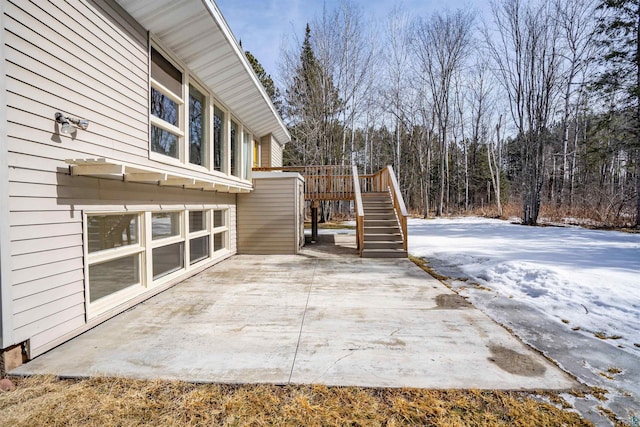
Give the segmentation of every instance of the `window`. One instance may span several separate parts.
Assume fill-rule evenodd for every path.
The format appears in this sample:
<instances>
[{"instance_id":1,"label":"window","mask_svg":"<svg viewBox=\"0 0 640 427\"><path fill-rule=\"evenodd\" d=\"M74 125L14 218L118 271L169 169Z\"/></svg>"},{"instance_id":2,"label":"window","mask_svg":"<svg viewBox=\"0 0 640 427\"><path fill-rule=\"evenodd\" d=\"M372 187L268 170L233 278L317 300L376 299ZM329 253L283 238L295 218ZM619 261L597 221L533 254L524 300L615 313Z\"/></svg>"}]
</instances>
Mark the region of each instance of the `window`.
<instances>
[{"instance_id":1,"label":"window","mask_svg":"<svg viewBox=\"0 0 640 427\"><path fill-rule=\"evenodd\" d=\"M180 71L155 49L151 47L151 97L150 101L151 121L151 151L178 159L180 158L180 139L183 135L181 128L181 112L183 108L182 93L183 75Z\"/></svg>"},{"instance_id":2,"label":"window","mask_svg":"<svg viewBox=\"0 0 640 427\"><path fill-rule=\"evenodd\" d=\"M173 279L195 266L204 264L216 257L224 256L229 247L229 208L217 209L203 207L203 209L132 213L90 213L85 216L86 278L86 300L90 318L142 293L147 289Z\"/></svg>"},{"instance_id":3,"label":"window","mask_svg":"<svg viewBox=\"0 0 640 427\"><path fill-rule=\"evenodd\" d=\"M213 121L214 133L214 170L224 172L226 171L226 164L225 154L226 150L224 149L226 137L224 137L225 127L224 125L225 121L225 116L223 111L216 106L214 109L214 117Z\"/></svg>"},{"instance_id":4,"label":"window","mask_svg":"<svg viewBox=\"0 0 640 427\"><path fill-rule=\"evenodd\" d=\"M237 164L239 159L238 160L239 155L237 147L238 141L238 127L237 123L232 120L230 126L230 147L231 169L231 175L238 176L239 169Z\"/></svg>"},{"instance_id":5,"label":"window","mask_svg":"<svg viewBox=\"0 0 640 427\"><path fill-rule=\"evenodd\" d=\"M256 140L254 140L253 149L253 165L251 165L255 168L260 167L260 143Z\"/></svg>"},{"instance_id":6,"label":"window","mask_svg":"<svg viewBox=\"0 0 640 427\"><path fill-rule=\"evenodd\" d=\"M207 167L207 140L206 118L207 100L205 96L197 89L193 85L189 85L189 163L197 165Z\"/></svg>"},{"instance_id":7,"label":"window","mask_svg":"<svg viewBox=\"0 0 640 427\"><path fill-rule=\"evenodd\" d=\"M87 259L88 269L88 299L92 303L136 285L141 285L141 276L142 255L144 248L140 244L140 227L139 214L112 214L110 215L91 215L87 217L87 247L88 255Z\"/></svg>"},{"instance_id":8,"label":"window","mask_svg":"<svg viewBox=\"0 0 640 427\"><path fill-rule=\"evenodd\" d=\"M227 220L227 214L228 210L213 210L213 241L214 239L213 248L214 252L216 252L227 248L227 237L228 233Z\"/></svg>"},{"instance_id":9,"label":"window","mask_svg":"<svg viewBox=\"0 0 640 427\"><path fill-rule=\"evenodd\" d=\"M209 172L217 171L246 180L250 180L251 166L259 164L259 155L257 151L252 152L253 137L250 131L238 120L231 120L230 110L214 102L212 92L178 60L168 55L166 51L157 44L150 48L150 90L149 94L150 128L150 158L162 162L189 167L201 171L203 167Z\"/></svg>"},{"instance_id":10,"label":"window","mask_svg":"<svg viewBox=\"0 0 640 427\"><path fill-rule=\"evenodd\" d=\"M247 132L243 132L242 149L242 158L244 162L242 169L241 177L246 180L249 179L251 168L252 163L251 154L251 135Z\"/></svg>"},{"instance_id":11,"label":"window","mask_svg":"<svg viewBox=\"0 0 640 427\"><path fill-rule=\"evenodd\" d=\"M155 243L152 252L152 270L153 280L157 279L184 268L184 254L185 248L181 233L181 224L182 212L177 212L163 213L151 213L151 231L152 239Z\"/></svg>"},{"instance_id":12,"label":"window","mask_svg":"<svg viewBox=\"0 0 640 427\"><path fill-rule=\"evenodd\" d=\"M190 264L194 264L210 257L210 246L209 217L209 211L189 211L189 252Z\"/></svg>"}]
</instances>

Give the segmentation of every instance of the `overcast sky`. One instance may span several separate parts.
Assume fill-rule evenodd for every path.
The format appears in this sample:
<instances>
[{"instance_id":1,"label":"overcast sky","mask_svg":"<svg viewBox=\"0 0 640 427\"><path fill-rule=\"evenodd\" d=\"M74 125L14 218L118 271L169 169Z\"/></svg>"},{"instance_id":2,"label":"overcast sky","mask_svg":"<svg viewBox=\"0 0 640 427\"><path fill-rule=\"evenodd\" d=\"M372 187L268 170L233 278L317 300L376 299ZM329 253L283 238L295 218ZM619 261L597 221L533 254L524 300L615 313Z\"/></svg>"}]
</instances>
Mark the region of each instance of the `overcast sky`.
<instances>
[{"instance_id":1,"label":"overcast sky","mask_svg":"<svg viewBox=\"0 0 640 427\"><path fill-rule=\"evenodd\" d=\"M322 15L323 5L330 11L335 11L341 0L214 0L218 6L235 36L242 41L243 48L250 51L261 63L267 72L276 78L278 74L277 64L283 44L283 40L291 40L294 34L302 41L306 23ZM428 16L436 10L464 8L476 10L481 13L488 8L488 0L404 0L400 2L405 10L413 16ZM393 0L351 0L362 8L366 19L371 19L380 23L384 21L395 4Z\"/></svg>"}]
</instances>

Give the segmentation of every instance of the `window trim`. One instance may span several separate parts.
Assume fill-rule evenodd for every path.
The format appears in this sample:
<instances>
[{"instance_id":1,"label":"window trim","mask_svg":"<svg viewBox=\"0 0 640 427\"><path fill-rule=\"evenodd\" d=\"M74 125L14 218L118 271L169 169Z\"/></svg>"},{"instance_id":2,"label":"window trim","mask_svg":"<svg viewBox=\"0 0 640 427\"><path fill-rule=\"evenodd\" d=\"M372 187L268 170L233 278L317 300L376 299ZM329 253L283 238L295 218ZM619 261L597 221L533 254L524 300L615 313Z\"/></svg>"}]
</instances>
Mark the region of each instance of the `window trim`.
<instances>
[{"instance_id":1,"label":"window trim","mask_svg":"<svg viewBox=\"0 0 640 427\"><path fill-rule=\"evenodd\" d=\"M244 131L255 137L254 133L222 102L215 95L196 75L169 50L163 46L160 40L154 34L150 33L148 46L149 60L149 98L148 103L150 107L151 88L158 90L175 102L179 103L180 113L179 127L174 126L156 117L149 110L149 138L148 145L149 159L157 162L179 167L189 170L208 174L213 177L219 177L245 183L251 183L250 173L246 174L247 178L242 178L242 174L231 175L230 126L232 119L238 126L239 136ZM207 104L203 110L207 116L204 121L206 129L203 133L206 140L206 166L190 163L189 118L189 85L193 86L205 96ZM182 73L182 99L178 98L175 94L151 76L151 51L152 47ZM177 158L152 150L151 143L151 125L173 134L178 137ZM214 163L214 132L213 119L216 107L224 113L223 152L222 170L216 170ZM237 155L240 170L247 161L243 158L242 147L240 142ZM254 155L249 153L250 158Z\"/></svg>"},{"instance_id":2,"label":"window trim","mask_svg":"<svg viewBox=\"0 0 640 427\"><path fill-rule=\"evenodd\" d=\"M160 286L181 277L187 277L190 271L202 268L202 266L224 258L231 253L230 243L231 239L230 212L234 204L204 204L200 205L174 205L170 207L165 205L143 206L131 206L130 210L117 205L112 208L103 207L97 210L82 210L84 268L85 320L92 319ZM136 244L102 250L91 253L88 252L88 216L125 215L134 213L138 218L138 240ZM90 293L89 267L92 265L137 254L139 258L139 282L92 302L90 300ZM153 280L153 249L181 242L184 244L183 262L184 267ZM180 212L181 222L179 235L171 236L155 240L152 239L152 213ZM191 238L199 238L208 236L209 254L206 258L201 259L191 264L189 242ZM192 211L205 211L207 224L204 230L189 232L188 214ZM224 247L214 252L214 235L224 231ZM214 228L214 211L223 211L224 225Z\"/></svg>"},{"instance_id":3,"label":"window trim","mask_svg":"<svg viewBox=\"0 0 640 427\"><path fill-rule=\"evenodd\" d=\"M83 222L83 232L84 248L83 250L85 258L84 267L84 286L86 319L94 317L108 310L112 307L120 304L142 293L146 290L146 253L144 227L144 212L138 211L119 211L106 211L84 212L82 216ZM95 216L126 215L133 214L138 216L138 243L134 245L128 245L89 253L88 246L88 216ZM134 284L91 302L90 293L89 268L94 265L138 254L139 260L138 264L139 272L139 279L138 283Z\"/></svg>"}]
</instances>

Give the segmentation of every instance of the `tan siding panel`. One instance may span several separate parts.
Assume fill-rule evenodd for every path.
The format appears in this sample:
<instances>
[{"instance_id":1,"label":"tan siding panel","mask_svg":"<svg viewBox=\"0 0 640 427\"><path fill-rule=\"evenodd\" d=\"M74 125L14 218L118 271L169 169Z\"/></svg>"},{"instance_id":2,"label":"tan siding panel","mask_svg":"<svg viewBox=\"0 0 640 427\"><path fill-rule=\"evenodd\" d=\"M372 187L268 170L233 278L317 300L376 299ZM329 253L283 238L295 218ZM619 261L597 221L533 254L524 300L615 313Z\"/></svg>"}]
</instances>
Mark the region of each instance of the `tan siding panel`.
<instances>
[{"instance_id":1,"label":"tan siding panel","mask_svg":"<svg viewBox=\"0 0 640 427\"><path fill-rule=\"evenodd\" d=\"M71 283L61 286L51 288L39 293L34 294L21 298L14 298L14 303L13 307L14 313L21 313L27 311L32 308L43 306L52 301L56 301L80 293L84 294L84 286L82 281Z\"/></svg>"},{"instance_id":2,"label":"tan siding panel","mask_svg":"<svg viewBox=\"0 0 640 427\"><path fill-rule=\"evenodd\" d=\"M12 226L10 233L11 241L34 239L47 237L66 236L71 236L75 235L77 239L81 239L82 231L81 223L64 223L62 224L43 224L19 226Z\"/></svg>"},{"instance_id":3,"label":"tan siding panel","mask_svg":"<svg viewBox=\"0 0 640 427\"><path fill-rule=\"evenodd\" d=\"M55 82L46 79L30 71L7 61L6 66L8 84L13 88L20 86L19 81L29 88L24 92L19 92L27 98L34 99L41 99L43 103L50 105L45 111L60 109L76 114L95 123L109 123L113 128L117 129L116 123L126 124L127 128L138 132L132 136L142 139L146 135L147 127L146 117L129 110L133 115L128 115L115 108L110 108L108 100L101 96L96 99L84 97L81 91L69 89ZM71 109L64 109L62 105L57 103L57 97L76 103L78 107ZM42 92L49 92L54 95L38 97ZM54 114L50 115L53 124ZM53 125L50 130L54 131ZM57 104L61 106L52 107ZM44 107L38 110L43 111Z\"/></svg>"},{"instance_id":4,"label":"tan siding panel","mask_svg":"<svg viewBox=\"0 0 640 427\"><path fill-rule=\"evenodd\" d=\"M10 212L9 217L10 223L13 227L29 225L57 224L76 223L80 224L82 220L80 212L74 211L69 211L68 209L63 211L50 211L45 214L41 211L14 211Z\"/></svg>"},{"instance_id":5,"label":"tan siding panel","mask_svg":"<svg viewBox=\"0 0 640 427\"><path fill-rule=\"evenodd\" d=\"M47 317L63 311L68 308L72 307L79 304L84 304L84 292L77 292L69 296L64 297L54 301L50 301L45 304L36 307L32 307L25 311L13 314L14 324L17 329L23 326L31 324Z\"/></svg>"},{"instance_id":6,"label":"tan siding panel","mask_svg":"<svg viewBox=\"0 0 640 427\"><path fill-rule=\"evenodd\" d=\"M296 216L295 211L295 195L293 191L295 182L294 178L282 178L280 179L258 179L254 180L255 189L253 193L239 196L238 237L239 252L250 254L275 253L295 253L296 248L295 235Z\"/></svg>"},{"instance_id":7,"label":"tan siding panel","mask_svg":"<svg viewBox=\"0 0 640 427\"><path fill-rule=\"evenodd\" d=\"M62 99L40 88L36 88L21 81L11 78L11 90L7 92L7 105L19 111L25 111L37 116L48 121L46 125L40 127L51 135L48 139L60 143L73 139L59 134L54 122L55 112L59 111L68 112L78 112L82 114L82 118L90 120L89 129L81 131L85 138L89 135L105 145L111 140L111 144L118 142L136 147L147 148L148 130L146 123L138 122L124 122L116 120L109 114L109 110L101 107L91 100L83 101L88 107L79 104L73 100ZM76 133L75 138L83 135ZM132 127L132 123L137 125Z\"/></svg>"},{"instance_id":8,"label":"tan siding panel","mask_svg":"<svg viewBox=\"0 0 640 427\"><path fill-rule=\"evenodd\" d=\"M64 11L49 4L46 11L40 7L26 2L21 2L22 9L11 4L6 10L6 15L15 19L17 23L28 22L29 26L38 26L37 31L43 34L49 34L52 40L56 41L66 49L71 56L82 60L100 63L103 67L114 68L118 65L127 70L129 74L119 73L122 78L129 78L136 75L144 75L146 68L143 61L135 60L135 56L125 55L118 52L121 50L131 54L133 49L127 50L131 43L124 41L119 44L111 45L100 39L101 28L99 26L88 30L79 25L84 19L66 3ZM138 78L139 84L144 85L144 78ZM28 28L23 28L20 32L28 31Z\"/></svg>"},{"instance_id":9,"label":"tan siding panel","mask_svg":"<svg viewBox=\"0 0 640 427\"><path fill-rule=\"evenodd\" d=\"M283 165L283 153L282 148L276 141L272 141L271 167L282 167Z\"/></svg>"},{"instance_id":10,"label":"tan siding panel","mask_svg":"<svg viewBox=\"0 0 640 427\"><path fill-rule=\"evenodd\" d=\"M30 340L31 356L36 357L49 349L48 344L63 336L81 328L85 324L84 305L77 305L61 313L56 314L48 319L50 328L43 331L32 336ZM28 331L28 327L24 331L20 330L16 333L24 333ZM54 324L53 321L63 320L62 322Z\"/></svg>"},{"instance_id":11,"label":"tan siding panel","mask_svg":"<svg viewBox=\"0 0 640 427\"><path fill-rule=\"evenodd\" d=\"M49 132L44 131L13 122L7 122L8 140L8 147L10 152L29 154L37 156L63 160L68 158L87 157L93 158L100 157L112 158L123 161L136 162L136 156L142 159L146 158L147 151L142 148L138 148L131 146L124 147L122 145L118 147L108 146L100 146L90 142L86 142L78 137L73 140L73 151L69 150L69 145L63 146L50 144L49 142L52 138L59 139L60 137L52 133L53 129ZM70 144L71 138L65 138L64 143ZM51 120L51 126L53 126L53 120ZM64 165L63 161L60 165Z\"/></svg>"},{"instance_id":12,"label":"tan siding panel","mask_svg":"<svg viewBox=\"0 0 640 427\"><path fill-rule=\"evenodd\" d=\"M82 258L83 255L82 246L77 246L71 247L50 250L38 253L34 252L21 255L12 255L11 260L11 267L14 271L18 271L22 269L27 269L46 264L78 258ZM71 241L74 239L68 239Z\"/></svg>"},{"instance_id":13,"label":"tan siding panel","mask_svg":"<svg viewBox=\"0 0 640 427\"><path fill-rule=\"evenodd\" d=\"M77 282L83 283L84 277L83 270L81 269L74 270L52 275L21 284L13 286L12 291L14 299L17 299L40 293L55 288Z\"/></svg>"},{"instance_id":14,"label":"tan siding panel","mask_svg":"<svg viewBox=\"0 0 640 427\"><path fill-rule=\"evenodd\" d=\"M73 247L73 243L77 244L77 240L68 238L67 236L59 236L57 237L47 237L38 239L26 240L12 242L11 249L12 256L22 255L64 248Z\"/></svg>"},{"instance_id":15,"label":"tan siding panel","mask_svg":"<svg viewBox=\"0 0 640 427\"><path fill-rule=\"evenodd\" d=\"M114 104L122 105L127 108L136 107L140 109L146 104L147 86L131 84L129 80L120 80L113 79L113 73L109 75L89 64L84 64L84 71L80 70L76 65L82 61L75 60L70 63L64 62L61 58L68 58L68 53L62 48L52 43L37 33L24 32L18 35L8 31L5 39L7 47L6 54L6 59L22 67L28 68L38 74L50 79L54 76L64 76L65 80L58 82L69 88L69 81L75 86L79 86L85 90L95 90L113 100ZM129 82L128 86L123 81Z\"/></svg>"},{"instance_id":16,"label":"tan siding panel","mask_svg":"<svg viewBox=\"0 0 640 427\"><path fill-rule=\"evenodd\" d=\"M35 322L30 323L22 327L16 328L14 333L17 341L31 340L31 346L32 350L39 348L56 337L66 334L71 331L59 330L60 325L66 324L68 322L72 321L75 329L82 327L84 323L85 313L85 308L84 303L71 306L64 310L51 315L45 319ZM40 334L47 338L40 338ZM49 332L48 336L45 334Z\"/></svg>"},{"instance_id":17,"label":"tan siding panel","mask_svg":"<svg viewBox=\"0 0 640 427\"><path fill-rule=\"evenodd\" d=\"M57 274L83 268L83 263L82 258L76 258L53 263L41 265L36 267L12 271L12 276L14 285L20 284Z\"/></svg>"}]
</instances>

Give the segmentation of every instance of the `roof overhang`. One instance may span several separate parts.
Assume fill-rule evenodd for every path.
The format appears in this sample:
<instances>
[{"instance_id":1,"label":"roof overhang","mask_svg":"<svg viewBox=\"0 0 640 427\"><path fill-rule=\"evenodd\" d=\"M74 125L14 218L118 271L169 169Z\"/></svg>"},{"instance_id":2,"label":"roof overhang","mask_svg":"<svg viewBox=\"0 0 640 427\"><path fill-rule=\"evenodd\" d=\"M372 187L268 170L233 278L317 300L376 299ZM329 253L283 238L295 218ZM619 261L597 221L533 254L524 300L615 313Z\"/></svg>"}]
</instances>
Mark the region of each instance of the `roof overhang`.
<instances>
[{"instance_id":1,"label":"roof overhang","mask_svg":"<svg viewBox=\"0 0 640 427\"><path fill-rule=\"evenodd\" d=\"M152 33L196 75L229 109L259 137L271 134L281 146L290 141L290 134L258 79L220 11L213 0L117 0L119 5L146 29Z\"/></svg>"},{"instance_id":2,"label":"roof overhang","mask_svg":"<svg viewBox=\"0 0 640 427\"><path fill-rule=\"evenodd\" d=\"M252 189L251 184L232 181L223 177L216 179L203 179L181 174L169 172L160 169L129 164L124 162L103 158L93 158L89 159L68 159L64 161L70 166L72 176L86 176L98 178L121 180L127 182L138 183L155 184L160 186L177 187L181 188L230 193L249 193Z\"/></svg>"}]
</instances>

